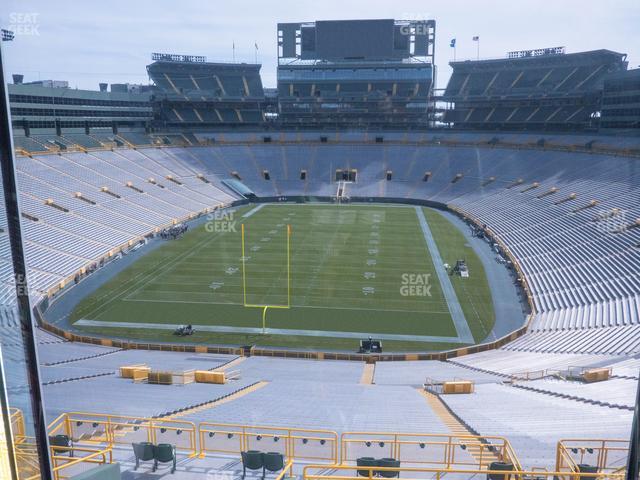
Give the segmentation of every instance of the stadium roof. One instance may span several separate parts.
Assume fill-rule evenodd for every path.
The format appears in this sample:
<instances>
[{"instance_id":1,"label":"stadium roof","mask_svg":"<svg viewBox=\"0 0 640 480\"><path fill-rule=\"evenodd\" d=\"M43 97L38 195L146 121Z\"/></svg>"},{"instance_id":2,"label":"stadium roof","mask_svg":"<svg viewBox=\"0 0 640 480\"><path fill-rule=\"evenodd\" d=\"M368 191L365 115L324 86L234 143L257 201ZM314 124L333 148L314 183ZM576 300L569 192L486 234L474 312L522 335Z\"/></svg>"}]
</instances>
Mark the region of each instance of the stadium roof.
<instances>
[{"instance_id":1,"label":"stadium roof","mask_svg":"<svg viewBox=\"0 0 640 480\"><path fill-rule=\"evenodd\" d=\"M450 62L449 65L454 68L464 66L483 66L494 67L500 64L520 64L524 63L533 64L565 63L569 61L575 61L584 60L592 58L607 58L611 60L623 61L626 60L626 53L621 53L606 49L600 49L591 51L562 54L554 54L534 56L511 58L506 57L502 58L471 60L470 59Z\"/></svg>"}]
</instances>

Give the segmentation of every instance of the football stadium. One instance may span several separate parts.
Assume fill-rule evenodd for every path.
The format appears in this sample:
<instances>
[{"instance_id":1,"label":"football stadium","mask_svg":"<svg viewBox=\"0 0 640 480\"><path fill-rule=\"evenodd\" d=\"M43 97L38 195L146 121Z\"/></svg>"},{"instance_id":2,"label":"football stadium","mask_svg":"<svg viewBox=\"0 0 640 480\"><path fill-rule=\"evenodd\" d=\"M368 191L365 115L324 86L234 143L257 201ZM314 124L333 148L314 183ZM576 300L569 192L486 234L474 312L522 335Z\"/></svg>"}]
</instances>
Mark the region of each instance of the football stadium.
<instances>
[{"instance_id":1,"label":"football stadium","mask_svg":"<svg viewBox=\"0 0 640 480\"><path fill-rule=\"evenodd\" d=\"M66 80L46 80L13 68L14 49L40 35L36 16L2 10L0 144L4 208L0 210L0 412L0 478L9 480L240 479L356 480L360 479L619 480L638 479L640 336L640 72L625 53L603 48L579 51L558 47L503 52L502 57L481 58L479 36L473 36L476 58L456 60L456 41L436 34L436 18L310 20L269 24L275 56L249 62L231 60L179 53L135 52L146 55L145 83L99 83L96 89L75 88ZM440 43L453 50L453 61L435 57ZM264 72L268 67L275 75L271 87Z\"/></svg>"}]
</instances>

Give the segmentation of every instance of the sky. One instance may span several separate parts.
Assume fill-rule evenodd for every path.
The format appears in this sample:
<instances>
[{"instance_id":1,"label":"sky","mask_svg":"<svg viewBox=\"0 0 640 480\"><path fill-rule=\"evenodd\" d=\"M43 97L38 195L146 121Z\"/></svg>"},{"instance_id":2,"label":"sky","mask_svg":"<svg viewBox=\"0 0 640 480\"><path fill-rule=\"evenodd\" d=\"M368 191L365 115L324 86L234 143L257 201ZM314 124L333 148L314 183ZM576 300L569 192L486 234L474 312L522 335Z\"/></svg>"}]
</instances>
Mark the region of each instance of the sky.
<instances>
[{"instance_id":1,"label":"sky","mask_svg":"<svg viewBox=\"0 0 640 480\"><path fill-rule=\"evenodd\" d=\"M477 45L471 38L479 35L480 58L504 57L508 51L563 46L569 53L604 48L628 54L630 68L640 67L640 0L555 0L444 0L440 1L388 0L236 0L230 1L208 0L1 0L0 5L0 26L16 32L16 40L2 44L7 74L22 73L27 81L42 79L68 80L71 87L96 90L99 82L116 83L150 83L144 67L150 63L151 52L204 55L211 61L233 61L233 44L235 44L235 61L254 62L256 53L254 43L258 44L257 59L262 65L262 79L265 87L275 87L277 58L276 23L320 20L377 18L436 19L436 45L437 87L444 88L451 72L448 62L453 59L453 50L449 45L451 38L457 38L457 60L475 58Z\"/></svg>"}]
</instances>

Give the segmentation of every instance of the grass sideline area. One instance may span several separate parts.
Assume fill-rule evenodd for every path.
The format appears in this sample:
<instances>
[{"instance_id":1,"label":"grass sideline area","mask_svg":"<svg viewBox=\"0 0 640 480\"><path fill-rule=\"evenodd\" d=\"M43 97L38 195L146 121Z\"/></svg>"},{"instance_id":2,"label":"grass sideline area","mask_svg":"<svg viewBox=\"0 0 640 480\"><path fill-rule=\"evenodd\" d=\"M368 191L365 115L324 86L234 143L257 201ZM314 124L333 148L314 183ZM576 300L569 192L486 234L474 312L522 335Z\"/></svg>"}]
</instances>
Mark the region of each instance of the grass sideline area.
<instances>
[{"instance_id":1,"label":"grass sideline area","mask_svg":"<svg viewBox=\"0 0 640 480\"><path fill-rule=\"evenodd\" d=\"M230 326L260 328L262 323L262 309L245 307L243 302L262 305L292 305L289 309L267 309L267 327L272 328L336 332L359 332L365 335L388 334L406 335L407 339L383 341L387 351L421 351L454 348L461 345L453 341L422 342L412 341L411 336L456 337L456 332L413 206L345 205L280 205L242 207L233 216L221 215L190 231L182 239L170 241L146 255L81 302L71 315L71 322L81 319L117 322L182 324ZM493 327L494 315L489 288L482 265L460 231L438 212L425 208L424 212L443 260L453 266L458 258L466 259L471 273L470 278L450 277L475 341L482 341ZM336 350L354 350L357 340L332 336L268 335L201 331L183 341L214 344L243 344ZM84 332L148 341L182 341L168 330L82 326ZM408 294L402 287L407 278L427 278L428 296L419 286ZM240 223L245 223L245 289L243 285ZM290 248L290 275L287 275L287 225L291 225Z\"/></svg>"}]
</instances>

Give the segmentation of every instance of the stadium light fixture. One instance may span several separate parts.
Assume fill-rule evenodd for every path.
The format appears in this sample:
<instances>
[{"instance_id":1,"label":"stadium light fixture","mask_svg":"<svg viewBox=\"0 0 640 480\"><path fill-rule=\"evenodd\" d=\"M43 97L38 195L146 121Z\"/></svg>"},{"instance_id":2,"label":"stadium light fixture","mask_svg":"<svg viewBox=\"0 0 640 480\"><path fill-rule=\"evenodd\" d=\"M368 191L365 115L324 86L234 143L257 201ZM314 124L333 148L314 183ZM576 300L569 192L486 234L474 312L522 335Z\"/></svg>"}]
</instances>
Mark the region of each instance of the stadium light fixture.
<instances>
[{"instance_id":1,"label":"stadium light fixture","mask_svg":"<svg viewBox=\"0 0 640 480\"><path fill-rule=\"evenodd\" d=\"M15 33L13 31L5 29L1 29L0 32L2 42L3 41L13 41L15 37Z\"/></svg>"}]
</instances>

